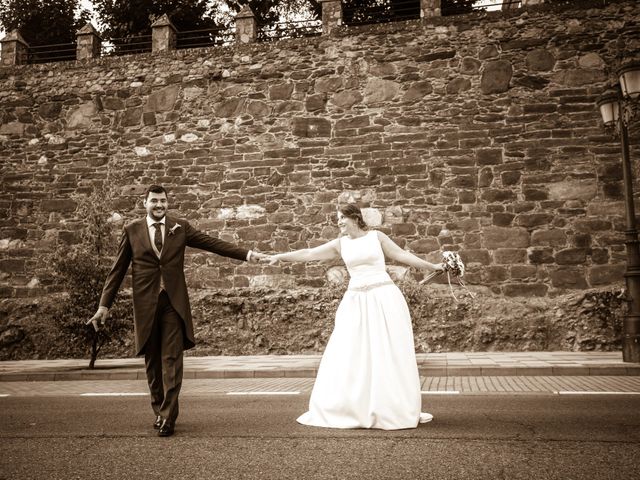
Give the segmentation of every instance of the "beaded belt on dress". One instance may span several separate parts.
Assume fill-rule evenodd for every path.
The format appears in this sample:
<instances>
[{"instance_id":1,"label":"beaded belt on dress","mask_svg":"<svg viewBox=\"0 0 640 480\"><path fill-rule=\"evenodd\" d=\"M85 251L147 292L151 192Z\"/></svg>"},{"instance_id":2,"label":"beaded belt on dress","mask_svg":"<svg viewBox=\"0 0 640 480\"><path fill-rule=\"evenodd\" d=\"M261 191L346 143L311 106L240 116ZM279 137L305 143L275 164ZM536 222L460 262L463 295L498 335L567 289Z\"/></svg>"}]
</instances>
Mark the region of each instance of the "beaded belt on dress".
<instances>
[{"instance_id":1,"label":"beaded belt on dress","mask_svg":"<svg viewBox=\"0 0 640 480\"><path fill-rule=\"evenodd\" d=\"M385 281L363 286L357 287L349 287L348 290L351 291L361 292L365 292L378 287L388 285L394 285L393 281L387 280L389 281Z\"/></svg>"}]
</instances>

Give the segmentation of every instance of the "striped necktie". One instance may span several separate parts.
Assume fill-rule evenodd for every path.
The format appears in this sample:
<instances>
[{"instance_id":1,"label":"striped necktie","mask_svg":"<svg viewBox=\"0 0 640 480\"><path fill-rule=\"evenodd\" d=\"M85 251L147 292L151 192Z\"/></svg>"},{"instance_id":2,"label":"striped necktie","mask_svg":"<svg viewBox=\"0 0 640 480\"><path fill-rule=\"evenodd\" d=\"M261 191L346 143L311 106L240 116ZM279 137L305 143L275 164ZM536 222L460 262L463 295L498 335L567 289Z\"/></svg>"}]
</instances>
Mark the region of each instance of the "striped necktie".
<instances>
[{"instance_id":1,"label":"striped necktie","mask_svg":"<svg viewBox=\"0 0 640 480\"><path fill-rule=\"evenodd\" d=\"M156 248L160 253L162 250L163 244L161 227L162 223L158 222L153 224L154 228L155 226L154 243Z\"/></svg>"}]
</instances>

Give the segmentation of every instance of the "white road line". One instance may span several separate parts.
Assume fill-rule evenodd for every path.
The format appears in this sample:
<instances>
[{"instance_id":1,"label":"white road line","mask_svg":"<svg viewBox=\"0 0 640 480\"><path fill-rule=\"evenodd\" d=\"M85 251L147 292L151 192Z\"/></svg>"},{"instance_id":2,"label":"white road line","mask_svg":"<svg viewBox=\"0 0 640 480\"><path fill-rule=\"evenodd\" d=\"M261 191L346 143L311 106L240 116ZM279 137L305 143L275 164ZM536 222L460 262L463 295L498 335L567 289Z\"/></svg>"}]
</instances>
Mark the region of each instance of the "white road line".
<instances>
[{"instance_id":1,"label":"white road line","mask_svg":"<svg viewBox=\"0 0 640 480\"><path fill-rule=\"evenodd\" d=\"M142 393L120 392L112 392L110 393L83 393L79 395L82 396L145 396L149 394L147 393Z\"/></svg>"},{"instance_id":2,"label":"white road line","mask_svg":"<svg viewBox=\"0 0 640 480\"><path fill-rule=\"evenodd\" d=\"M0 397L7 397L11 395L8 394L0 394Z\"/></svg>"},{"instance_id":3,"label":"white road line","mask_svg":"<svg viewBox=\"0 0 640 480\"><path fill-rule=\"evenodd\" d=\"M554 391L553 394L564 395L640 395L640 392L633 392L611 391Z\"/></svg>"},{"instance_id":4,"label":"white road line","mask_svg":"<svg viewBox=\"0 0 640 480\"><path fill-rule=\"evenodd\" d=\"M439 391L421 391L421 394L431 394L440 395L438 394L447 395L456 395L461 393L457 390L443 390Z\"/></svg>"},{"instance_id":5,"label":"white road line","mask_svg":"<svg viewBox=\"0 0 640 480\"><path fill-rule=\"evenodd\" d=\"M298 391L242 391L238 392L227 392L227 395L297 395L301 393Z\"/></svg>"}]
</instances>

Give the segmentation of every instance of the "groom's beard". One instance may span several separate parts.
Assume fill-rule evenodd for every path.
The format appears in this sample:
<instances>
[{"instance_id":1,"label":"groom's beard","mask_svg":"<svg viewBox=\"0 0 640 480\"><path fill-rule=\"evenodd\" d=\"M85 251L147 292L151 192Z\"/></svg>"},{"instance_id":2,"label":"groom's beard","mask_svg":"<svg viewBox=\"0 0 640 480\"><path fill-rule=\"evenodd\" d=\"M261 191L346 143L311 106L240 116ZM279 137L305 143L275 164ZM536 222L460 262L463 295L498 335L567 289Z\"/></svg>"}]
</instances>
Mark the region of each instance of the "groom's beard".
<instances>
[{"instance_id":1,"label":"groom's beard","mask_svg":"<svg viewBox=\"0 0 640 480\"><path fill-rule=\"evenodd\" d=\"M157 221L160 221L165 217L166 213L166 209L162 208L157 208L159 209L153 209L150 213L152 218Z\"/></svg>"}]
</instances>

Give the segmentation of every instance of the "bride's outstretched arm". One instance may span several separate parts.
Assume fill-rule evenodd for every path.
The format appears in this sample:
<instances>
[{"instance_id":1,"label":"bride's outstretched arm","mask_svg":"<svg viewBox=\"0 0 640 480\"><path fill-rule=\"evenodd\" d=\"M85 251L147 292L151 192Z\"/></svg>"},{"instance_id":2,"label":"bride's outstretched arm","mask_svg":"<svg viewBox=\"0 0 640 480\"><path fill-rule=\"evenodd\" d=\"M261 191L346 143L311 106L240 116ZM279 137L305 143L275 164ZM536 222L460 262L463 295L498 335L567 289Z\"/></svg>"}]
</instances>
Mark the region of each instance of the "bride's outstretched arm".
<instances>
[{"instance_id":1,"label":"bride's outstretched arm","mask_svg":"<svg viewBox=\"0 0 640 480\"><path fill-rule=\"evenodd\" d=\"M383 232L377 231L378 237L382 246L385 256L388 258L407 265L420 269L432 271L443 271L443 265L439 263L435 264L422 259L419 257L401 248L396 244Z\"/></svg>"},{"instance_id":2,"label":"bride's outstretched arm","mask_svg":"<svg viewBox=\"0 0 640 480\"><path fill-rule=\"evenodd\" d=\"M335 239L331 241L313 248L301 249L286 253L276 254L270 256L270 263L276 263L277 261L298 262L333 260L339 257L339 239Z\"/></svg>"}]
</instances>

